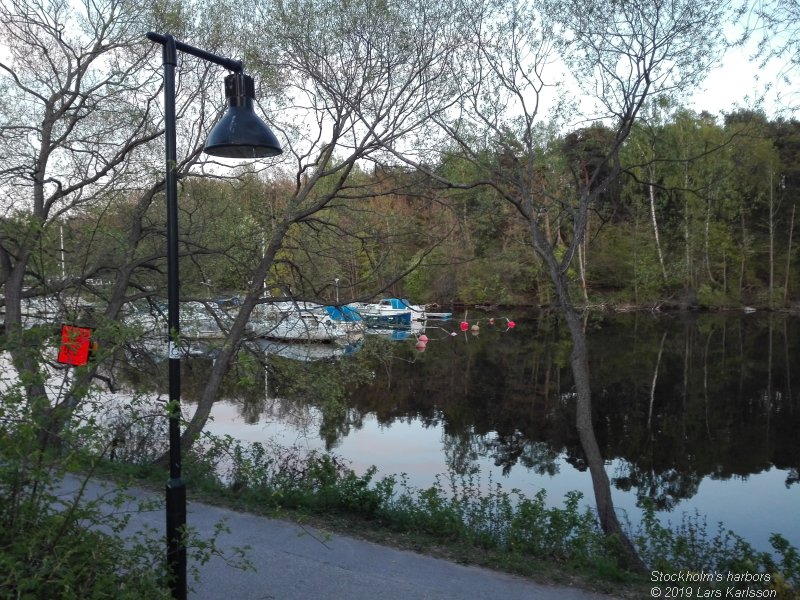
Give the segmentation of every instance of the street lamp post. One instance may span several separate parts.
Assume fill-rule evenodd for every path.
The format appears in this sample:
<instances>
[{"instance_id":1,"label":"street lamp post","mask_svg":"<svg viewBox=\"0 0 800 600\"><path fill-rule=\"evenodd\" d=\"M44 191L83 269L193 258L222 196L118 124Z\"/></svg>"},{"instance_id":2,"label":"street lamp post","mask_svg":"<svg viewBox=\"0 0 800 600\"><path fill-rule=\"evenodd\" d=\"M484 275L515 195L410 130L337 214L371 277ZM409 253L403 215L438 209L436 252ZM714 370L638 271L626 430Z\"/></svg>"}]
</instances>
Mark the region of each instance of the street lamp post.
<instances>
[{"instance_id":1,"label":"street lamp post","mask_svg":"<svg viewBox=\"0 0 800 600\"><path fill-rule=\"evenodd\" d=\"M227 112L210 133L203 151L214 156L238 158L258 158L278 155L282 152L278 140L266 124L257 117L253 109L254 87L252 78L244 74L242 61L221 57L175 40L173 36L149 32L146 37L153 42L161 44L163 49L165 153L166 158L165 183L167 214L166 228L167 238L169 397L168 411L169 421L169 480L166 487L166 521L167 559L172 597L178 600L185 600L187 595L187 556L185 538L186 512L186 487L181 474L180 423L180 382L179 311L180 286L179 281L176 126L175 99L175 72L178 50L224 67L233 72L225 78L225 90L229 106Z\"/></svg>"}]
</instances>

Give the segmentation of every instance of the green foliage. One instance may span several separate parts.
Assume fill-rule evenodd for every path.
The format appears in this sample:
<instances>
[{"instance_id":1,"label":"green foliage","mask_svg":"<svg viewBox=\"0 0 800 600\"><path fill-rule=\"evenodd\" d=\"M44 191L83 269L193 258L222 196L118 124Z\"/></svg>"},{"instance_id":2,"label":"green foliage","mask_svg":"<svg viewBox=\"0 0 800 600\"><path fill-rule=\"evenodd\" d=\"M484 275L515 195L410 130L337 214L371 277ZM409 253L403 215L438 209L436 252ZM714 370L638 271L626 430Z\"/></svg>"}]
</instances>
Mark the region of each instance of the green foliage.
<instances>
[{"instance_id":1,"label":"green foliage","mask_svg":"<svg viewBox=\"0 0 800 600\"><path fill-rule=\"evenodd\" d=\"M142 466L161 445L152 443L157 436L166 437L158 424L167 422L163 413L141 413L139 398L133 397L115 417L101 421L96 391L85 386L76 387L71 379L80 376L86 368L65 370L44 365L35 378L57 392L56 402L71 389L76 406L57 436L43 436L57 412L46 397L30 397L22 383L32 377L15 378L13 368L4 373L0 395L0 597L35 599L156 599L169 597L161 534L155 530L126 531L130 512L118 510L134 499L125 492L125 483L117 482L110 491L97 498L86 492L88 480L103 461L123 459ZM209 539L200 539L192 530L185 531L185 542L195 578L199 575L198 567L220 553L216 540L225 531L220 524ZM141 500L134 510L155 511L159 502ZM241 550L234 550L233 563L243 568L248 567ZM33 347L48 354L54 349L41 337Z\"/></svg>"},{"instance_id":2,"label":"green foliage","mask_svg":"<svg viewBox=\"0 0 800 600\"><path fill-rule=\"evenodd\" d=\"M42 448L39 441L40 428L29 405L25 403L20 388L14 386L5 388L0 397L0 529L0 597L85 599L118 598L167 598L158 559L148 552L131 551L116 534L124 527L126 520L107 516L104 503L90 501L80 495L65 500L57 491L66 468L79 462L75 447L91 445L99 431L92 423L78 423L64 436L60 449ZM120 503L126 498L121 491L107 502ZM99 531L100 526L113 531L111 535Z\"/></svg>"},{"instance_id":3,"label":"green foliage","mask_svg":"<svg viewBox=\"0 0 800 600\"><path fill-rule=\"evenodd\" d=\"M721 290L715 289L710 283L704 283L697 291L697 296L698 302L701 307L713 309L730 307L732 303L730 298Z\"/></svg>"},{"instance_id":4,"label":"green foliage","mask_svg":"<svg viewBox=\"0 0 800 600\"><path fill-rule=\"evenodd\" d=\"M156 566L141 560L142 556L129 551L120 539L79 526L80 522L96 522L100 519L96 513L83 509L63 514L40 514L38 518L27 520L25 532L5 530L0 538L0 596L42 600L57 598L81 600L88 599L114 598L136 600L143 598L170 598L169 592L161 583L152 568ZM53 496L41 500L54 500Z\"/></svg>"},{"instance_id":5,"label":"green foliage","mask_svg":"<svg viewBox=\"0 0 800 600\"><path fill-rule=\"evenodd\" d=\"M502 274L496 268L496 264L490 261L480 260L470 264L457 288L458 289L456 297L467 303L490 303L509 304L512 298L511 290L505 285Z\"/></svg>"},{"instance_id":6,"label":"green foliage","mask_svg":"<svg viewBox=\"0 0 800 600\"><path fill-rule=\"evenodd\" d=\"M616 541L603 535L593 511L582 507L583 497L579 492L567 493L562 507L549 506L544 489L529 498L518 490L505 491L499 483L482 484L476 473L450 477L446 484L439 476L431 487L420 489L410 486L405 475L378 477L374 466L360 476L335 456L314 451L307 453L297 447L286 448L274 443L241 444L228 437L211 441L216 447L213 456L227 455L222 475L207 470L206 488L214 494L234 499L237 504L261 510L292 510L329 516L336 514L362 519L396 532L426 536L441 543L485 549L504 556L504 564L514 564L524 556L588 569L603 579L614 581L628 577L616 567ZM771 573L771 586L790 599L800 585L800 556L796 548L778 534L771 539L775 554L758 552L738 536L720 526L718 532L710 536L704 518L684 516L682 524L673 528L660 524L652 506L648 506L634 542L647 567L667 572L686 571L754 572Z\"/></svg>"},{"instance_id":7,"label":"green foliage","mask_svg":"<svg viewBox=\"0 0 800 600\"><path fill-rule=\"evenodd\" d=\"M764 584L764 589L776 591L777 597L787 599L797 598L797 593L800 589L800 556L797 549L779 534L773 534L770 539L774 553L756 551L749 543L719 523L715 534L709 533L707 520L698 514L690 515L684 514L680 524L672 527L663 525L657 518L652 504L646 504L640 530L634 540L642 558L651 568L664 572L676 572L757 573L769 574L769 581ZM751 588L758 584L750 582L741 583L741 587L725 582L724 587Z\"/></svg>"},{"instance_id":8,"label":"green foliage","mask_svg":"<svg viewBox=\"0 0 800 600\"><path fill-rule=\"evenodd\" d=\"M610 302L647 305L671 300L678 289L699 290L704 303L713 307L735 303L771 304L781 298L784 281L798 281L796 220L792 216L798 148L797 122L769 121L755 113L732 114L723 125L707 115L664 106L647 127L636 127L621 153L622 183L602 194L590 212L585 259L588 289L594 303ZM343 300L370 295L383 288L418 302L448 302L518 304L547 303L552 283L531 246L529 225L495 187L482 186L442 191L420 173L353 170L338 198L313 218L291 226L267 280L274 295L287 293L333 300L335 277ZM244 290L291 201L292 182L287 179L268 180L248 171L234 182L182 179L180 225L188 256L180 264L185 295L201 298ZM133 199L122 198L63 224L67 272L79 273L89 265L141 260L150 267L135 271L131 284L151 289L163 286L163 276L146 257L161 253L161 241L148 232L163 221L163 201L154 201L145 216L146 234L130 257L124 251L131 220L136 218ZM576 165L601 168L607 133L599 127L561 137L554 131L547 132L537 164L537 184L560 199ZM482 155L480 165L454 153L442 157L437 173L458 183L490 179L489 167L501 169L504 158ZM40 280L60 271L60 223L49 223L33 256L31 270ZM549 241L559 259L572 234L570 221L553 208L542 209ZM24 214L2 223L13 240L38 231L36 223ZM324 177L308 198L315 202L334 189L337 174ZM577 258L568 269L569 281L578 286ZM574 298L583 298L576 286Z\"/></svg>"},{"instance_id":9,"label":"green foliage","mask_svg":"<svg viewBox=\"0 0 800 600\"><path fill-rule=\"evenodd\" d=\"M527 499L518 489L508 493L498 484L491 486L488 493L482 492L480 482L475 476L451 478L447 488L438 477L436 483L427 489L411 488L404 477L389 476L376 480L376 469L372 467L359 476L336 456L314 452L305 454L297 447L283 448L275 444L252 443L246 446L227 438L215 441L228 455L228 472L221 477L213 477L218 492L233 491L239 500L248 497L264 508L300 509L314 513L343 513L378 522L384 526L399 531L413 531L452 541L461 541L510 553L584 564L604 555L603 536L591 512L581 510L582 495L575 493L568 494L563 508L546 507L546 493L542 490L532 499Z\"/></svg>"}]
</instances>

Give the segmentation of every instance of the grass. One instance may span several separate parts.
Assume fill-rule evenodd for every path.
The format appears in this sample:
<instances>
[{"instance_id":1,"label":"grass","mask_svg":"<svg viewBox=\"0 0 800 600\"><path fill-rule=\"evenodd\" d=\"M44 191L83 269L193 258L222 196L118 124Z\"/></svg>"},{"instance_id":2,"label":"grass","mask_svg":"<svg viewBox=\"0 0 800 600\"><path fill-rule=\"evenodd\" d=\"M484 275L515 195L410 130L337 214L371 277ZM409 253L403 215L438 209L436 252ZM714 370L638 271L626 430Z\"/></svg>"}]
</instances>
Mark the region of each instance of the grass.
<instances>
[{"instance_id":1,"label":"grass","mask_svg":"<svg viewBox=\"0 0 800 600\"><path fill-rule=\"evenodd\" d=\"M439 478L427 489L412 488L403 475L378 476L374 467L360 476L334 455L257 443L245 445L228 438L215 438L206 437L183 462L189 492L194 499L252 513L290 519L325 532L342 533L455 561L513 573L541 582L580 587L624 598L650 597L651 574L631 573L619 567L617 542L603 535L591 510L580 508L585 501L577 491L567 494L561 507L549 507L544 490L529 498L518 490L507 491L492 481L485 486L474 476ZM770 583L760 588L784 599L799 598L800 560L797 550L779 535L773 536L774 554L757 552L740 537L721 526L713 533L700 515L686 516L675 528L662 526L651 507L632 538L645 564L660 572L769 573ZM116 463L112 470L135 475L139 482L163 487L164 472L148 466L130 467ZM753 583L739 588L753 589Z\"/></svg>"}]
</instances>

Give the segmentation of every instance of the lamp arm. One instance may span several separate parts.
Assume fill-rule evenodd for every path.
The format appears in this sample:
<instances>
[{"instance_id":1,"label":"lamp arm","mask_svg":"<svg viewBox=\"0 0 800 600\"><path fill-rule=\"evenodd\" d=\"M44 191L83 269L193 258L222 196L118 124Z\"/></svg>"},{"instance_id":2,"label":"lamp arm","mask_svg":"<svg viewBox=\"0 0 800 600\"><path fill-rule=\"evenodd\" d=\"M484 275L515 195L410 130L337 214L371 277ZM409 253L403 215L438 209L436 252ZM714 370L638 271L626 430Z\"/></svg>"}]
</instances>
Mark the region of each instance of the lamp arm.
<instances>
[{"instance_id":1,"label":"lamp arm","mask_svg":"<svg viewBox=\"0 0 800 600\"><path fill-rule=\"evenodd\" d=\"M175 45L176 50L187 53L207 61L224 67L233 72L237 73L243 71L243 61L219 56L206 51L176 40ZM172 36L160 34L153 32L148 32L146 35L151 41L165 45Z\"/></svg>"}]
</instances>

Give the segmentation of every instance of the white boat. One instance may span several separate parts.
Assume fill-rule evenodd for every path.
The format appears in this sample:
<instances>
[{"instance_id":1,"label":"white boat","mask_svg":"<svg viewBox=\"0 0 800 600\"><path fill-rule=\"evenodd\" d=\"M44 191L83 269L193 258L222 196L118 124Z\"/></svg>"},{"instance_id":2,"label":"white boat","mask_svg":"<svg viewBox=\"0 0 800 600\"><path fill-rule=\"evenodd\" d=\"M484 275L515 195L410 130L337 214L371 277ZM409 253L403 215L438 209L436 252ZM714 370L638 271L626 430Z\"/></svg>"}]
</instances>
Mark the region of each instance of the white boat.
<instances>
[{"instance_id":1,"label":"white boat","mask_svg":"<svg viewBox=\"0 0 800 600\"><path fill-rule=\"evenodd\" d=\"M256 306L251 314L247 327L249 332L255 336L275 340L317 342L329 342L340 341L346 343L363 335L363 323L358 315L343 314L339 308L305 303L267 303Z\"/></svg>"},{"instance_id":2,"label":"white boat","mask_svg":"<svg viewBox=\"0 0 800 600\"><path fill-rule=\"evenodd\" d=\"M412 319L414 318L414 312L410 305L399 299L393 298L383 299L376 303L370 303L357 305L358 311L370 327L410 327ZM417 319L424 318L424 313L417 312Z\"/></svg>"},{"instance_id":3,"label":"white boat","mask_svg":"<svg viewBox=\"0 0 800 600\"><path fill-rule=\"evenodd\" d=\"M431 309L438 308L438 305L432 305L425 308L425 314L428 319L448 320L452 318L452 312L448 312L444 311L439 312Z\"/></svg>"},{"instance_id":4,"label":"white boat","mask_svg":"<svg viewBox=\"0 0 800 600\"><path fill-rule=\"evenodd\" d=\"M213 309L200 302L182 302L179 311L180 332L181 338L194 339L223 338L225 334L220 324L224 325L230 322L230 317L222 311ZM163 339L167 338L167 307L162 304L136 308L124 317L124 323L139 328L144 335Z\"/></svg>"},{"instance_id":5,"label":"white boat","mask_svg":"<svg viewBox=\"0 0 800 600\"><path fill-rule=\"evenodd\" d=\"M450 319L453 313L445 312L429 312L425 306L411 304L407 299L393 298L385 298L376 303L358 305L358 310L370 326L380 327L384 326L397 327L410 327L412 321L424 321L429 318L444 319Z\"/></svg>"},{"instance_id":6,"label":"white boat","mask_svg":"<svg viewBox=\"0 0 800 600\"><path fill-rule=\"evenodd\" d=\"M222 338L225 334L223 328L230 324L230 319L227 314L220 310L216 310L209 305L199 302L185 302L180 304L180 328L182 337L193 338Z\"/></svg>"},{"instance_id":7,"label":"white boat","mask_svg":"<svg viewBox=\"0 0 800 600\"><path fill-rule=\"evenodd\" d=\"M56 296L41 296L39 297L23 298L21 301L21 310L23 326L27 328L36 325L48 323L54 323L62 319L65 311L63 305Z\"/></svg>"}]
</instances>

